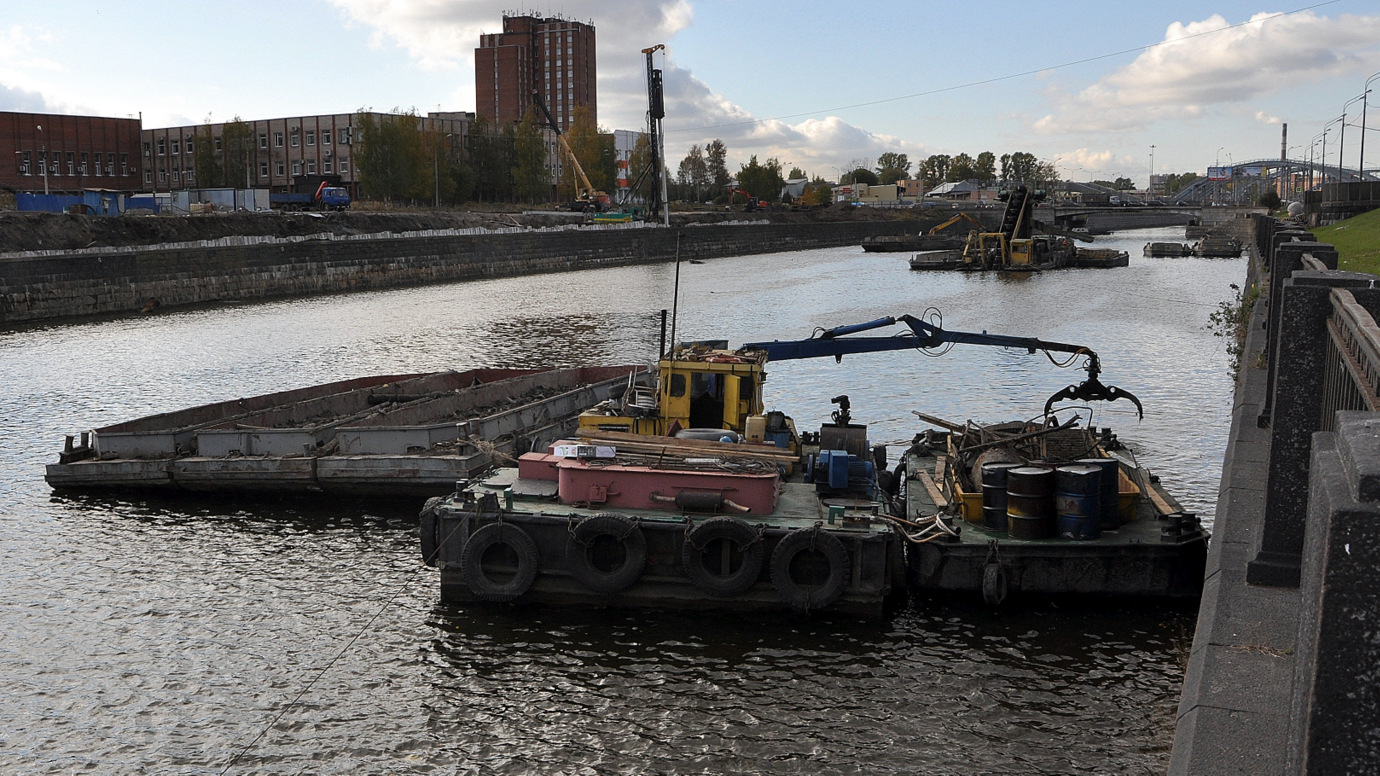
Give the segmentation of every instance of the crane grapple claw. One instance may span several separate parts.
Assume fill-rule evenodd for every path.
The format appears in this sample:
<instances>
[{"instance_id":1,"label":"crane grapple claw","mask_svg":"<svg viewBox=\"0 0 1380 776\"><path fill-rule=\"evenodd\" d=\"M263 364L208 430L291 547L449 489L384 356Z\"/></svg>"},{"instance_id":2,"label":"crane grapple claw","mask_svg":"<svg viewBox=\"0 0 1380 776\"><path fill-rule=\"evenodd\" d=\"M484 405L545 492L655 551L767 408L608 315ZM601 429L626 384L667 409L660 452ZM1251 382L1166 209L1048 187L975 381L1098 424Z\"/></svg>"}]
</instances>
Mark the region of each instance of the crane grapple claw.
<instances>
[{"instance_id":1,"label":"crane grapple claw","mask_svg":"<svg viewBox=\"0 0 1380 776\"><path fill-rule=\"evenodd\" d=\"M1044 410L1047 415L1056 402L1067 400L1094 401L1115 401L1121 399L1126 399L1130 401L1136 406L1139 418L1143 420L1143 406L1141 402L1134 394L1114 386L1107 386L1103 384L1095 377L1091 377L1080 384L1068 386L1052 395L1046 402Z\"/></svg>"}]
</instances>

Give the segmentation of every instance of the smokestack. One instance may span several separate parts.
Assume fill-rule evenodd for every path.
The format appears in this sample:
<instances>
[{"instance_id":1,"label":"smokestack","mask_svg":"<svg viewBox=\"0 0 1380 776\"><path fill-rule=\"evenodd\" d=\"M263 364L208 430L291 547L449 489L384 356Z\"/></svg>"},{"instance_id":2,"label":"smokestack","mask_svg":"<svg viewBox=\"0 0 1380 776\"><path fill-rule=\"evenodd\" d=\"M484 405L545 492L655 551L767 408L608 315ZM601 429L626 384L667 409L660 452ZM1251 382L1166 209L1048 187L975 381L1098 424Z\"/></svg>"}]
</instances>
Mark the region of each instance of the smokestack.
<instances>
[{"instance_id":1,"label":"smokestack","mask_svg":"<svg viewBox=\"0 0 1380 776\"><path fill-rule=\"evenodd\" d=\"M1282 126L1281 151L1281 161L1287 161L1287 121Z\"/></svg>"}]
</instances>

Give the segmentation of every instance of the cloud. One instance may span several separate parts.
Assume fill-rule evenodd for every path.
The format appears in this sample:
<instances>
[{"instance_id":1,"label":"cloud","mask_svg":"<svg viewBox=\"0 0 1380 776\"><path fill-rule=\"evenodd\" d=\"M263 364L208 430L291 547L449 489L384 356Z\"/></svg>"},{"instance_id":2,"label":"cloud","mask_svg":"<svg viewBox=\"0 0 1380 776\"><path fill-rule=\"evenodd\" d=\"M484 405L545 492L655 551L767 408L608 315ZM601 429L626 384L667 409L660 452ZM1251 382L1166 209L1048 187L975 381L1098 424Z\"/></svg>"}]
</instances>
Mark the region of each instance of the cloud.
<instances>
[{"instance_id":1,"label":"cloud","mask_svg":"<svg viewBox=\"0 0 1380 776\"><path fill-rule=\"evenodd\" d=\"M893 151L917 155L921 146L852 126L836 117L814 118L793 125L779 120L761 120L719 94L675 62L674 36L694 22L688 0L627 0L573 19L596 26L599 124L608 129L640 129L646 124L646 58L642 50L662 42L668 49L654 54L654 66L663 70L668 163L672 170L691 146L719 138L728 146L730 168L756 154L761 159L773 156L816 174L829 175L834 167L852 159ZM401 47L424 69L457 72L457 87L448 94L462 110L474 109L473 58L481 34L500 32L502 15L515 13L511 3L483 0L456 3L448 0L330 0L350 22L372 28L371 45Z\"/></svg>"},{"instance_id":2,"label":"cloud","mask_svg":"<svg viewBox=\"0 0 1380 776\"><path fill-rule=\"evenodd\" d=\"M1072 134L1132 131L1159 120L1192 120L1204 116L1213 106L1248 103L1283 89L1352 73L1374 63L1380 52L1380 16L1343 16L1331 19L1304 12L1285 16L1263 13L1252 16L1249 23L1234 28L1219 14L1197 22L1170 24L1163 42L1142 52L1134 61L1076 93L1047 92L1055 103L1054 110L1033 123L1036 131L1046 134Z\"/></svg>"},{"instance_id":3,"label":"cloud","mask_svg":"<svg viewBox=\"0 0 1380 776\"><path fill-rule=\"evenodd\" d=\"M18 112L48 113L57 112L40 93L8 86L0 82L0 110Z\"/></svg>"}]
</instances>

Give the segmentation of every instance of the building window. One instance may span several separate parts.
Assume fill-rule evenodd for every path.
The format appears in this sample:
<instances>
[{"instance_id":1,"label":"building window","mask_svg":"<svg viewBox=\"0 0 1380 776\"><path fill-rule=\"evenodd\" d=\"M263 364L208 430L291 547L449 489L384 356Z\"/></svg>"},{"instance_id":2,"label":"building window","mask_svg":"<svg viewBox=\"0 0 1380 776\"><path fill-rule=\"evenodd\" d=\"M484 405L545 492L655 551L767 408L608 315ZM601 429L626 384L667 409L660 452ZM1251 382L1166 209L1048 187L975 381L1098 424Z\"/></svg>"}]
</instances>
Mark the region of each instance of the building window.
<instances>
[{"instance_id":1,"label":"building window","mask_svg":"<svg viewBox=\"0 0 1380 776\"><path fill-rule=\"evenodd\" d=\"M323 173L327 174L331 174L333 172L332 167L332 160L327 159L323 161Z\"/></svg>"},{"instance_id":2,"label":"building window","mask_svg":"<svg viewBox=\"0 0 1380 776\"><path fill-rule=\"evenodd\" d=\"M291 147L295 148L299 146L300 140L300 136L295 128L291 133L290 143Z\"/></svg>"},{"instance_id":3,"label":"building window","mask_svg":"<svg viewBox=\"0 0 1380 776\"><path fill-rule=\"evenodd\" d=\"M293 162L292 167L292 172L293 176L297 176L301 174L301 162Z\"/></svg>"},{"instance_id":4,"label":"building window","mask_svg":"<svg viewBox=\"0 0 1380 776\"><path fill-rule=\"evenodd\" d=\"M150 143L144 141L143 146L143 154L146 158L151 155L150 148Z\"/></svg>"},{"instance_id":5,"label":"building window","mask_svg":"<svg viewBox=\"0 0 1380 776\"><path fill-rule=\"evenodd\" d=\"M260 166L259 177L263 178L268 176L269 172L269 166L267 162L260 162Z\"/></svg>"},{"instance_id":6,"label":"building window","mask_svg":"<svg viewBox=\"0 0 1380 776\"><path fill-rule=\"evenodd\" d=\"M158 177L159 179L159 183L161 184L165 183L167 179L167 175L166 170L160 169Z\"/></svg>"},{"instance_id":7,"label":"building window","mask_svg":"<svg viewBox=\"0 0 1380 776\"><path fill-rule=\"evenodd\" d=\"M310 131L306 133L306 146L315 146L316 133L314 131Z\"/></svg>"},{"instance_id":8,"label":"building window","mask_svg":"<svg viewBox=\"0 0 1380 776\"><path fill-rule=\"evenodd\" d=\"M339 131L339 142L342 144L349 144L351 141L349 128L341 128Z\"/></svg>"},{"instance_id":9,"label":"building window","mask_svg":"<svg viewBox=\"0 0 1380 776\"><path fill-rule=\"evenodd\" d=\"M349 172L349 164L347 158L342 157L339 161L339 173L343 175Z\"/></svg>"},{"instance_id":10,"label":"building window","mask_svg":"<svg viewBox=\"0 0 1380 776\"><path fill-rule=\"evenodd\" d=\"M327 145L331 145L331 134L330 130L322 130L321 135L321 142L323 146Z\"/></svg>"},{"instance_id":11,"label":"building window","mask_svg":"<svg viewBox=\"0 0 1380 776\"><path fill-rule=\"evenodd\" d=\"M307 168L307 174L312 175L316 174L316 160L308 160L306 164Z\"/></svg>"},{"instance_id":12,"label":"building window","mask_svg":"<svg viewBox=\"0 0 1380 776\"><path fill-rule=\"evenodd\" d=\"M217 152L222 150L222 136L214 136L214 148Z\"/></svg>"},{"instance_id":13,"label":"building window","mask_svg":"<svg viewBox=\"0 0 1380 776\"><path fill-rule=\"evenodd\" d=\"M187 181L191 182L195 180L195 175L193 169L189 169L185 172L184 177Z\"/></svg>"},{"instance_id":14,"label":"building window","mask_svg":"<svg viewBox=\"0 0 1380 776\"><path fill-rule=\"evenodd\" d=\"M275 175L281 177L285 174L285 166L283 162L277 162L275 166Z\"/></svg>"},{"instance_id":15,"label":"building window","mask_svg":"<svg viewBox=\"0 0 1380 776\"><path fill-rule=\"evenodd\" d=\"M170 145L171 155L178 155L180 152L180 144L178 140L171 140Z\"/></svg>"},{"instance_id":16,"label":"building window","mask_svg":"<svg viewBox=\"0 0 1380 776\"><path fill-rule=\"evenodd\" d=\"M194 135L188 133L185 137L185 141L184 145L188 153L192 153L194 145Z\"/></svg>"},{"instance_id":17,"label":"building window","mask_svg":"<svg viewBox=\"0 0 1380 776\"><path fill-rule=\"evenodd\" d=\"M144 183L152 183L152 172L147 170L144 173Z\"/></svg>"},{"instance_id":18,"label":"building window","mask_svg":"<svg viewBox=\"0 0 1380 776\"><path fill-rule=\"evenodd\" d=\"M259 133L259 149L268 149L268 138L267 133Z\"/></svg>"},{"instance_id":19,"label":"building window","mask_svg":"<svg viewBox=\"0 0 1380 776\"><path fill-rule=\"evenodd\" d=\"M161 137L157 139L157 155L164 156L166 151L166 139Z\"/></svg>"}]
</instances>

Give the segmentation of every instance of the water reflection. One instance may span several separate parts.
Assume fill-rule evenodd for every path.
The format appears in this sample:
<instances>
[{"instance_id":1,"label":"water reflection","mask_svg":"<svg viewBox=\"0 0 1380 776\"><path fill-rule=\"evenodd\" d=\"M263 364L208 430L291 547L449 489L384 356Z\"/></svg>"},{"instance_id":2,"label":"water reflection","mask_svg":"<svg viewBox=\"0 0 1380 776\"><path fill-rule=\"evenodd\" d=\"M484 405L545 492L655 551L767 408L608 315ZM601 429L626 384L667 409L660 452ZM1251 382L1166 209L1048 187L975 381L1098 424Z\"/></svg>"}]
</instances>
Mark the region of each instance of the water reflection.
<instances>
[{"instance_id":1,"label":"water reflection","mask_svg":"<svg viewBox=\"0 0 1380 776\"><path fill-rule=\"evenodd\" d=\"M67 433L197 404L364 375L478 367L637 363L655 354L661 308L671 308L674 267L658 265L179 311L157 316L17 329L0 336L0 362L9 396L0 443L0 580L0 680L8 690L0 715L6 752L24 754L23 772L218 772L283 711L235 772L561 773L930 771L946 773L1163 772L1191 615L1176 611L1038 609L996 614L962 604L923 601L883 624L668 614L436 608L436 577L416 561L416 500L370 501L135 495L54 497L40 476ZM1110 424L1192 509L1211 515L1232 399L1223 346L1207 329L1207 316L1245 274L1242 261L1139 258L1144 241L1183 238L1165 229L1099 241L1132 252L1131 267L1022 276L911 272L903 257L845 248L715 260L682 267L678 337L749 341L806 337L814 329L939 307L946 326L1090 344L1103 356L1104 380L1137 393L1147 404L1143 423L1127 405L1094 407L1093 423ZM767 394L805 428L829 419L829 397L847 392L875 441L907 440L918 430L911 409L961 420L998 421L1035 416L1046 396L1083 376L1020 351L961 346L939 359L911 352L771 364Z\"/></svg>"}]
</instances>

